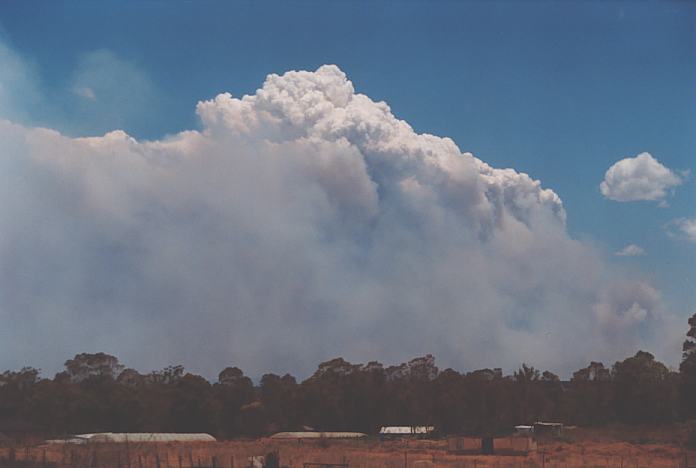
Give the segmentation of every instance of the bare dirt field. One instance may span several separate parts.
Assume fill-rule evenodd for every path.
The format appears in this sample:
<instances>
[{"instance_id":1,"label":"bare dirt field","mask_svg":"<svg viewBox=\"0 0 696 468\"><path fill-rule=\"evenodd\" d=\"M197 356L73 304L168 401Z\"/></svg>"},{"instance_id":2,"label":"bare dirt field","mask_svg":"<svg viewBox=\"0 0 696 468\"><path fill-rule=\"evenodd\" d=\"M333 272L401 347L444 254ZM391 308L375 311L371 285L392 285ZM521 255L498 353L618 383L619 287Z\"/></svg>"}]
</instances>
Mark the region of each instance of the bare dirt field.
<instances>
[{"instance_id":1,"label":"bare dirt field","mask_svg":"<svg viewBox=\"0 0 696 468\"><path fill-rule=\"evenodd\" d=\"M674 425L666 427L641 428L612 427L600 429L569 429L561 439L539 440L539 451L523 456L456 455L448 453L446 440L379 441L374 439L345 441L282 441L267 439L210 443L168 444L97 444L80 446L72 445L41 445L0 449L0 466L15 466L139 468L195 468L199 467L240 468L249 466L249 458L277 451L281 466L302 467L307 463L342 464L352 467L382 467L405 468L454 467L466 468L491 467L554 467L619 467L623 468L652 467L696 467L696 452L685 449L685 434L681 426Z\"/></svg>"}]
</instances>

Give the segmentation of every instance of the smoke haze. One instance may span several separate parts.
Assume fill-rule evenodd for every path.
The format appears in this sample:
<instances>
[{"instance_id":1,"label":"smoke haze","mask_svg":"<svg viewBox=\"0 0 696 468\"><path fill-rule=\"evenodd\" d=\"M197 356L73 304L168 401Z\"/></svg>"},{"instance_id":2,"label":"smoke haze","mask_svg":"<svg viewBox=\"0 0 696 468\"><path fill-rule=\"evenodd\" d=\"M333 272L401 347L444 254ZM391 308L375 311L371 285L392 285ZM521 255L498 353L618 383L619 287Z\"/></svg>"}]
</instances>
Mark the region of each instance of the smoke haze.
<instances>
[{"instance_id":1,"label":"smoke haze","mask_svg":"<svg viewBox=\"0 0 696 468\"><path fill-rule=\"evenodd\" d=\"M269 76L255 94L237 98L225 93L196 106L203 127L154 141L137 141L119 129L100 137L71 138L53 130L0 120L0 368L16 368L28 364L54 371L73 353L103 351L117 355L127 365L146 370L177 362L210 377L228 365L237 365L253 376L268 371L309 374L318 362L340 355L351 361L399 362L431 352L441 368L515 367L524 361L565 375L595 359L611 363L644 348L670 363L678 359L681 328L664 308L659 292L648 283L618 276L609 259L592 245L570 238L565 227L566 212L558 195L529 176L511 169L496 169L459 148L451 139L418 133L392 114L387 104L358 93L340 68L328 64L313 72L301 71ZM85 85L75 89L90 100L100 96Z\"/></svg>"}]
</instances>

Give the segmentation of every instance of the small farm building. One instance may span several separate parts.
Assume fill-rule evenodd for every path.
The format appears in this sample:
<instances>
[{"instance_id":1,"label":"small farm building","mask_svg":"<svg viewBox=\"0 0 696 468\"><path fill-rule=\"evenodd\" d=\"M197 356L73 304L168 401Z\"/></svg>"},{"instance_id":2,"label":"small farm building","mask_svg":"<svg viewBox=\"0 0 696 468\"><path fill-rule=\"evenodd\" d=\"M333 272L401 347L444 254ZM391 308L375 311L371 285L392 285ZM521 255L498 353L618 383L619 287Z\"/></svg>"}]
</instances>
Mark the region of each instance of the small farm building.
<instances>
[{"instance_id":1,"label":"small farm building","mask_svg":"<svg viewBox=\"0 0 696 468\"><path fill-rule=\"evenodd\" d=\"M76 444L74 445L86 444L88 441L88 439L75 436L71 437L58 439L50 439L45 441L45 443L53 445L58 444Z\"/></svg>"},{"instance_id":2,"label":"small farm building","mask_svg":"<svg viewBox=\"0 0 696 468\"><path fill-rule=\"evenodd\" d=\"M498 455L525 455L537 449L537 443L532 437L502 437L498 438L486 437L452 437L448 439L448 452L458 454L475 454Z\"/></svg>"},{"instance_id":3,"label":"small farm building","mask_svg":"<svg viewBox=\"0 0 696 468\"><path fill-rule=\"evenodd\" d=\"M67 443L71 444L92 443L124 443L128 442L137 443L144 443L149 442L153 443L160 442L215 442L216 440L212 435L202 433L108 433L79 434L67 439L61 439L46 441L49 443Z\"/></svg>"},{"instance_id":4,"label":"small farm building","mask_svg":"<svg viewBox=\"0 0 696 468\"><path fill-rule=\"evenodd\" d=\"M515 426L515 434L518 435L522 435L524 436L533 434L534 430L534 427L529 425L519 425Z\"/></svg>"},{"instance_id":5,"label":"small farm building","mask_svg":"<svg viewBox=\"0 0 696 468\"><path fill-rule=\"evenodd\" d=\"M392 436L396 437L411 436L418 436L427 435L431 433L435 430L434 426L386 426L381 428L379 432L380 436Z\"/></svg>"},{"instance_id":6,"label":"small farm building","mask_svg":"<svg viewBox=\"0 0 696 468\"><path fill-rule=\"evenodd\" d=\"M535 435L539 436L548 435L554 436L558 436L562 435L563 431L563 424L554 422L534 422L534 431Z\"/></svg>"},{"instance_id":7,"label":"small farm building","mask_svg":"<svg viewBox=\"0 0 696 468\"><path fill-rule=\"evenodd\" d=\"M512 455L525 454L537 450L537 443L532 437L502 437L493 439L493 455Z\"/></svg>"},{"instance_id":8,"label":"small farm building","mask_svg":"<svg viewBox=\"0 0 696 468\"><path fill-rule=\"evenodd\" d=\"M275 439L350 439L367 437L367 434L356 432L329 432L307 431L298 431L296 432L281 432L271 435L270 438Z\"/></svg>"},{"instance_id":9,"label":"small farm building","mask_svg":"<svg viewBox=\"0 0 696 468\"><path fill-rule=\"evenodd\" d=\"M480 454L483 450L483 438L465 437L451 437L447 440L448 444L448 451L452 453L461 454Z\"/></svg>"}]
</instances>

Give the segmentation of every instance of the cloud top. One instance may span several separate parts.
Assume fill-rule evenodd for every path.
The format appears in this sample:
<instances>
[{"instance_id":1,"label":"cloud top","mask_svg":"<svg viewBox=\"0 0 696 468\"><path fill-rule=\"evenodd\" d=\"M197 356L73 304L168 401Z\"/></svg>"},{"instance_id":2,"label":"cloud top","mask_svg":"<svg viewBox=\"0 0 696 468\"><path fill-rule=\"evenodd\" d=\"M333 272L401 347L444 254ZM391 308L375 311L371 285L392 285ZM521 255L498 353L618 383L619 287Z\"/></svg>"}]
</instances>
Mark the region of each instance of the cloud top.
<instances>
[{"instance_id":1,"label":"cloud top","mask_svg":"<svg viewBox=\"0 0 696 468\"><path fill-rule=\"evenodd\" d=\"M645 152L633 158L626 158L617 162L606 171L604 180L600 185L600 191L607 198L618 202L641 201L663 201L670 190L683 183L682 178L674 172L663 165L649 153Z\"/></svg>"}]
</instances>

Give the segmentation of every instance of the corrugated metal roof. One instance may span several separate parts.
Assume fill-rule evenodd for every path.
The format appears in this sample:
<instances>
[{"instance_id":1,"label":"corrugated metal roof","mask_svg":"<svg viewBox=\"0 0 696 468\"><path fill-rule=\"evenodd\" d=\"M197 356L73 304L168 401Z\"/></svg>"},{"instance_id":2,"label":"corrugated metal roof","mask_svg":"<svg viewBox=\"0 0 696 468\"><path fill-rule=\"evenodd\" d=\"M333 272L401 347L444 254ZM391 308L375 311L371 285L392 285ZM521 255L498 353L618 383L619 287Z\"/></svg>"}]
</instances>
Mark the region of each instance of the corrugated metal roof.
<instances>
[{"instance_id":1,"label":"corrugated metal roof","mask_svg":"<svg viewBox=\"0 0 696 468\"><path fill-rule=\"evenodd\" d=\"M272 435L270 438L277 439L308 439L331 438L360 438L367 437L367 434L356 432L327 432L305 431L300 431L298 432L280 432Z\"/></svg>"},{"instance_id":2,"label":"corrugated metal roof","mask_svg":"<svg viewBox=\"0 0 696 468\"><path fill-rule=\"evenodd\" d=\"M44 441L48 444L85 444L89 441L87 439L78 437L74 437L70 438L58 439L53 439Z\"/></svg>"},{"instance_id":3,"label":"corrugated metal roof","mask_svg":"<svg viewBox=\"0 0 696 468\"><path fill-rule=\"evenodd\" d=\"M380 428L380 434L408 435L411 434L426 434L434 431L435 428L432 426L388 426Z\"/></svg>"},{"instance_id":4,"label":"corrugated metal roof","mask_svg":"<svg viewBox=\"0 0 696 468\"><path fill-rule=\"evenodd\" d=\"M114 433L108 432L106 433L80 434L74 437L80 439L84 439L90 443L105 443L146 442L215 442L216 440L212 435L201 433Z\"/></svg>"}]
</instances>

